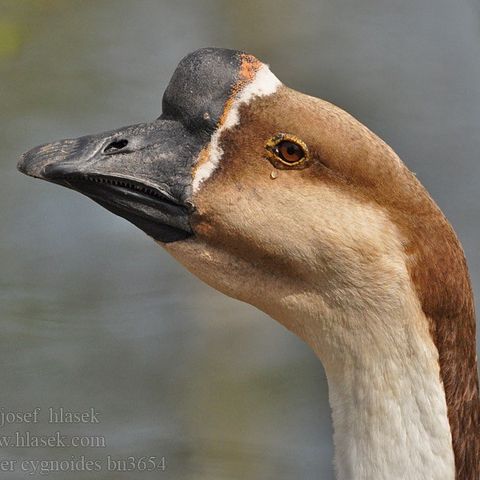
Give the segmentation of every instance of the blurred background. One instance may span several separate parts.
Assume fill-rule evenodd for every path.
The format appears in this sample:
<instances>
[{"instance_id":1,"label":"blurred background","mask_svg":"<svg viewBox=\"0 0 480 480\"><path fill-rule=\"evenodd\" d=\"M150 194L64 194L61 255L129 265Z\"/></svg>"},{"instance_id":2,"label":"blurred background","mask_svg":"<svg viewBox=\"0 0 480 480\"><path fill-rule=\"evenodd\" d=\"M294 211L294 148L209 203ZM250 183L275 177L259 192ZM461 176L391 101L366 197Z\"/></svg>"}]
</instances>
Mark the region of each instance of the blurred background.
<instances>
[{"instance_id":1,"label":"blurred background","mask_svg":"<svg viewBox=\"0 0 480 480\"><path fill-rule=\"evenodd\" d=\"M22 176L14 168L20 153L48 140L77 136L153 119L160 114L161 95L180 58L201 46L215 46L247 50L271 65L272 70L287 85L342 106L387 141L424 183L456 228L465 248L477 297L480 293L479 219L480 41L480 8L474 0L364 0L256 1L184 0L82 0L0 0L0 165L1 171L0 316L0 405L5 411L52 407L81 410L93 407L102 415L99 426L54 426L46 424L0 427L0 435L22 429L41 434L51 433L104 435L107 448L2 448L1 458L59 460L74 457L166 456L167 468L163 473L122 474L125 478L206 479L333 479L330 413L323 369L311 351L298 339L256 309L227 298L200 283L132 225L73 192ZM118 479L120 474L104 470L89 476L99 479ZM88 473L59 473L54 478L88 478ZM8 473L8 479L24 478L24 472Z\"/></svg>"}]
</instances>

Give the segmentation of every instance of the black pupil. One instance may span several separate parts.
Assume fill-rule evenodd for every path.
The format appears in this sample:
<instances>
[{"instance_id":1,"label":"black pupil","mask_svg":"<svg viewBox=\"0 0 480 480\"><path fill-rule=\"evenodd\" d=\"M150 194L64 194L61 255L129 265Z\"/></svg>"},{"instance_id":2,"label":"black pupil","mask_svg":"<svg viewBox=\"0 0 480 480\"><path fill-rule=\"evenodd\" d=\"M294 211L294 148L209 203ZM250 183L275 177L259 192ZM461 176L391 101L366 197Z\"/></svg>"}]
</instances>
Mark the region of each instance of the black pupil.
<instances>
[{"instance_id":1,"label":"black pupil","mask_svg":"<svg viewBox=\"0 0 480 480\"><path fill-rule=\"evenodd\" d=\"M294 155L292 154L298 153L299 148L298 146L294 144L289 144L287 148L287 151L289 155Z\"/></svg>"}]
</instances>

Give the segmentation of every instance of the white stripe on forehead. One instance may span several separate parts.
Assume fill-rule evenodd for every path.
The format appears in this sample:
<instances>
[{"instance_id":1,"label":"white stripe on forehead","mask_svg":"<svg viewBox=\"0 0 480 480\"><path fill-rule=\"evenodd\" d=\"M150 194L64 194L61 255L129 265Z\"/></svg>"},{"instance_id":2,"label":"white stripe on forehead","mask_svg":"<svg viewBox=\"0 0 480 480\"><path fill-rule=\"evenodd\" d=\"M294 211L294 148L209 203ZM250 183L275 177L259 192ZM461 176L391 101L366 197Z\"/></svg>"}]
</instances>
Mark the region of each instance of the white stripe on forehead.
<instances>
[{"instance_id":1,"label":"white stripe on forehead","mask_svg":"<svg viewBox=\"0 0 480 480\"><path fill-rule=\"evenodd\" d=\"M197 192L201 184L210 177L218 166L223 155L223 151L219 144L220 138L224 131L238 125L240 121L239 114L239 109L242 104L248 104L253 98L271 95L278 89L281 83L264 63L256 73L254 79L245 86L239 93L233 104L230 108L224 121L211 136L208 152L208 159L198 167L195 172L192 185L193 193Z\"/></svg>"}]
</instances>

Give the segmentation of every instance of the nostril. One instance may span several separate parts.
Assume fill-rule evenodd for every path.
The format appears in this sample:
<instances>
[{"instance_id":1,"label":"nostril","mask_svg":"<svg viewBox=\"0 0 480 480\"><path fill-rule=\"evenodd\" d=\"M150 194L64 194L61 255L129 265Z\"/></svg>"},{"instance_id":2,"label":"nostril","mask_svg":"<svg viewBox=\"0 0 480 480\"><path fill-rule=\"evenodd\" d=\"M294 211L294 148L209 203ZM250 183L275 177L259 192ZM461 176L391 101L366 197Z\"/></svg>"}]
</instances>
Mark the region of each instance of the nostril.
<instances>
[{"instance_id":1,"label":"nostril","mask_svg":"<svg viewBox=\"0 0 480 480\"><path fill-rule=\"evenodd\" d=\"M125 139L119 139L114 141L113 141L106 146L103 151L104 154L114 154L126 148L129 142Z\"/></svg>"}]
</instances>

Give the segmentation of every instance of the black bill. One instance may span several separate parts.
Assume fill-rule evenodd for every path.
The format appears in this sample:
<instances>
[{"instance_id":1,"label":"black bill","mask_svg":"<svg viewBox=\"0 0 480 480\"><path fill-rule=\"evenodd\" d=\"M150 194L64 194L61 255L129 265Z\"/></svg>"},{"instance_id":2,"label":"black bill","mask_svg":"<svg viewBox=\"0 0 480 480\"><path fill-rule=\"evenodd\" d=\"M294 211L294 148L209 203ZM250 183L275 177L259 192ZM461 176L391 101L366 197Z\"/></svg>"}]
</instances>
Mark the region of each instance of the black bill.
<instances>
[{"instance_id":1,"label":"black bill","mask_svg":"<svg viewBox=\"0 0 480 480\"><path fill-rule=\"evenodd\" d=\"M18 167L23 173L71 188L84 194L112 212L125 218L157 240L169 242L186 238L192 234L189 215L193 207L190 201L192 159L199 150L198 141L186 132L181 123L170 120L158 120L149 124L141 124L102 134L61 141L34 148L23 155Z\"/></svg>"},{"instance_id":2,"label":"black bill","mask_svg":"<svg viewBox=\"0 0 480 480\"><path fill-rule=\"evenodd\" d=\"M65 186L80 192L114 213L125 218L158 241L171 242L187 238L193 234L190 216L194 209L191 190L193 166L201 150L209 141L238 79L242 52L219 49L202 49L187 56L180 62L164 95L162 116L154 122L126 127L115 131L68 140L64 140L37 147L24 154L18 165L19 170L25 174Z\"/></svg>"}]
</instances>

